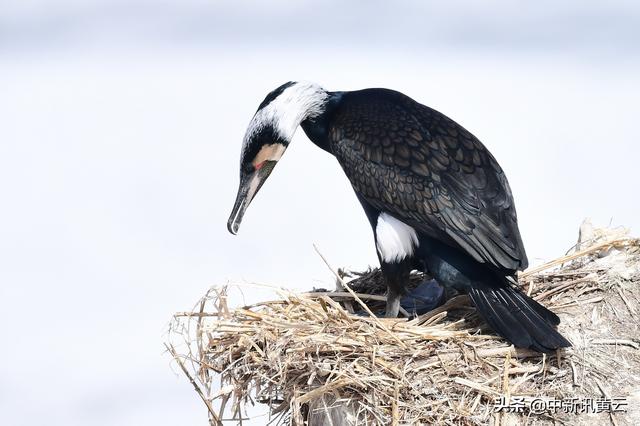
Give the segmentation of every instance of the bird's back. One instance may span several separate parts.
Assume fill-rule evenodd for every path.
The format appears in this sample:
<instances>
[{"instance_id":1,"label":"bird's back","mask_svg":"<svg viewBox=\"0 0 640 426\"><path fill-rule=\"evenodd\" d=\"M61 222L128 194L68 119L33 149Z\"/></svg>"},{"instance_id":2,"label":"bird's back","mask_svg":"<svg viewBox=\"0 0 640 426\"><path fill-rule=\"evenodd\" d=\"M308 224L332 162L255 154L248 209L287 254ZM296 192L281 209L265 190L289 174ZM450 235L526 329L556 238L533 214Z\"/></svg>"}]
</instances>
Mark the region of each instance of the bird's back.
<instances>
[{"instance_id":1,"label":"bird's back","mask_svg":"<svg viewBox=\"0 0 640 426\"><path fill-rule=\"evenodd\" d=\"M526 268L527 259L518 228L516 212L508 182L499 164L482 143L463 127L444 115L398 92L386 89L367 89L342 93L332 115L328 132L331 147L356 191L373 206L394 216L424 233L462 250L480 262L501 270L513 271Z\"/></svg>"}]
</instances>

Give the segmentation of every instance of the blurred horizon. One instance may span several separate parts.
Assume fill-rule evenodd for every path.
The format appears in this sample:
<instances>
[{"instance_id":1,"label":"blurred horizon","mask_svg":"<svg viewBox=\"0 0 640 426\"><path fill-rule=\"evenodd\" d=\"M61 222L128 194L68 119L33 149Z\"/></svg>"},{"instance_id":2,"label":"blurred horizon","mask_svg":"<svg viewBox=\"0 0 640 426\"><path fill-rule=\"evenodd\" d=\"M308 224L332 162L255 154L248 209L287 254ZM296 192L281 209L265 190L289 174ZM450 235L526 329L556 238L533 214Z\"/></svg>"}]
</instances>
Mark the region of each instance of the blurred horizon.
<instances>
[{"instance_id":1,"label":"blurred horizon","mask_svg":"<svg viewBox=\"0 0 640 426\"><path fill-rule=\"evenodd\" d=\"M501 0L478 3L465 1L429 2L414 0L394 2L364 1L341 2L337 0L322 2L279 0L271 2L238 2L207 0L162 1L126 0L26 0L0 6L0 50L18 50L65 49L116 46L129 49L154 47L165 48L173 46L218 47L238 46L267 47L279 43L299 48L303 46L318 47L329 45L338 49L358 47L367 47L400 50L450 50L530 53L540 55L568 55L567 59L596 60L613 56L619 61L637 61L640 48L640 7L637 2L616 0L605 4L596 0L559 2L547 0L531 3L517 3ZM291 34L302 35L292 39Z\"/></svg>"}]
</instances>

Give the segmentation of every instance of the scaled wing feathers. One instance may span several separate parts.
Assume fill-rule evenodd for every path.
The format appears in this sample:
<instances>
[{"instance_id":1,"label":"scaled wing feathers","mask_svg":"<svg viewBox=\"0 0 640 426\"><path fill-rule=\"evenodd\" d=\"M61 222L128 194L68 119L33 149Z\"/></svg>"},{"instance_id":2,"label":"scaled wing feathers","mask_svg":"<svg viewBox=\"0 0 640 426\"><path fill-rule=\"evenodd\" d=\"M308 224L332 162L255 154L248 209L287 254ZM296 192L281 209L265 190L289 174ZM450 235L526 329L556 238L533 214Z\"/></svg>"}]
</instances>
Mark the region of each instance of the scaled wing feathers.
<instances>
[{"instance_id":1,"label":"scaled wing feathers","mask_svg":"<svg viewBox=\"0 0 640 426\"><path fill-rule=\"evenodd\" d=\"M332 149L355 189L373 206L391 214L417 229L465 251L480 262L490 264L497 268L515 271L526 268L527 260L517 225L517 218L509 185L503 171L488 150L470 133L449 118L399 93L383 89L369 89L353 93L342 102L347 106L337 112L330 134Z\"/></svg>"}]
</instances>

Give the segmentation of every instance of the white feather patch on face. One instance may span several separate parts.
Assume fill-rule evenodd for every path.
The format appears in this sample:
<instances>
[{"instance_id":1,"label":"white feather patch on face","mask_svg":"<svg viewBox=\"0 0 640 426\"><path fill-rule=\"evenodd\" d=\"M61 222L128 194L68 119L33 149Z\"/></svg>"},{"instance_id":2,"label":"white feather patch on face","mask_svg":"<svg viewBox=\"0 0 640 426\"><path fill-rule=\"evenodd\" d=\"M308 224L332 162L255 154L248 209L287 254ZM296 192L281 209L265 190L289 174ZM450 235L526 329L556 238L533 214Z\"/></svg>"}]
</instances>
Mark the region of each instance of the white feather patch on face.
<instances>
[{"instance_id":1,"label":"white feather patch on face","mask_svg":"<svg viewBox=\"0 0 640 426\"><path fill-rule=\"evenodd\" d=\"M265 107L256 112L247 129L244 139L244 148L248 145L253 135L266 126L272 126L284 140L291 141L297 128L303 120L317 116L324 111L328 94L323 88L316 84L307 82L297 82L288 87Z\"/></svg>"},{"instance_id":2,"label":"white feather patch on face","mask_svg":"<svg viewBox=\"0 0 640 426\"><path fill-rule=\"evenodd\" d=\"M386 213L381 213L378 218L376 229L376 247L383 261L388 262L398 262L413 254L415 249L419 244L416 232L413 228L392 216Z\"/></svg>"}]
</instances>

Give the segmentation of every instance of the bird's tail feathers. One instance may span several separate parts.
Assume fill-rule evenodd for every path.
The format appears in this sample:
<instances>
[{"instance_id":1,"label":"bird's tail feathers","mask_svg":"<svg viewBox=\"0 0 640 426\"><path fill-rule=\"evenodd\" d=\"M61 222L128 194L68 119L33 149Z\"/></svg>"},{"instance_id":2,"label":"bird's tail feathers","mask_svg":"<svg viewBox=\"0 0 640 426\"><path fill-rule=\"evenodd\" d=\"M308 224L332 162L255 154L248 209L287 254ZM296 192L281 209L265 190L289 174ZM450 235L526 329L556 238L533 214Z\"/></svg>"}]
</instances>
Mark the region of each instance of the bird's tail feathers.
<instances>
[{"instance_id":1,"label":"bird's tail feathers","mask_svg":"<svg viewBox=\"0 0 640 426\"><path fill-rule=\"evenodd\" d=\"M559 348L571 346L570 342L561 335L554 327L560 323L558 316L514 287L507 281L501 286L491 286L481 283L477 283L470 289L469 294L479 313L498 334L512 342L515 346L529 348L541 352L552 352Z\"/></svg>"}]
</instances>

